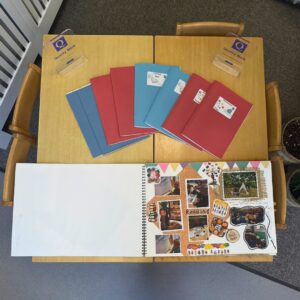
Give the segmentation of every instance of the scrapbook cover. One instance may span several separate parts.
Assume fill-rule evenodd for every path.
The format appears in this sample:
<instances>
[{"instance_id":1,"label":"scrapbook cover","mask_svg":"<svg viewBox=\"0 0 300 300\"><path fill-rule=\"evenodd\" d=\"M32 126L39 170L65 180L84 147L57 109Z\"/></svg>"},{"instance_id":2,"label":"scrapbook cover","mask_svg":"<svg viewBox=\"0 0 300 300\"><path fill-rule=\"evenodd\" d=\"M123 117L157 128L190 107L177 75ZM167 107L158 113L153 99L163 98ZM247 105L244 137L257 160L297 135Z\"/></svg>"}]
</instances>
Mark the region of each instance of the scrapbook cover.
<instances>
[{"instance_id":1,"label":"scrapbook cover","mask_svg":"<svg viewBox=\"0 0 300 300\"><path fill-rule=\"evenodd\" d=\"M202 102L197 108L183 130L182 135L205 150L219 158L222 158L225 152L250 111L253 105L241 97L219 82L214 81L210 86ZM205 130L202 129L204 125Z\"/></svg>"},{"instance_id":2,"label":"scrapbook cover","mask_svg":"<svg viewBox=\"0 0 300 300\"><path fill-rule=\"evenodd\" d=\"M146 256L192 256L217 255L262 254L275 255L277 251L273 198L271 165L269 161L243 161L239 162L172 163L149 164L145 166L146 177L146 195L145 199L146 205Z\"/></svg>"},{"instance_id":3,"label":"scrapbook cover","mask_svg":"<svg viewBox=\"0 0 300 300\"><path fill-rule=\"evenodd\" d=\"M106 140L109 145L118 143L130 140L130 144L137 142L145 138L144 137L140 138L125 137L121 137L119 131L117 117L115 108L114 103L112 87L110 75L104 75L93 78L90 80L99 114L102 121L103 127L105 134Z\"/></svg>"},{"instance_id":4,"label":"scrapbook cover","mask_svg":"<svg viewBox=\"0 0 300 300\"><path fill-rule=\"evenodd\" d=\"M189 75L181 71L177 68L173 68L175 69L171 69L166 80L163 86L159 91L146 117L145 123L165 134L173 138L178 139L178 137L163 129L162 125L176 101L184 89L187 82L189 78Z\"/></svg>"},{"instance_id":5,"label":"scrapbook cover","mask_svg":"<svg viewBox=\"0 0 300 300\"><path fill-rule=\"evenodd\" d=\"M67 99L82 133L93 157L104 155L109 153L120 149L131 144L130 140L113 145L110 145L107 143L101 120L98 111L91 85L90 84L86 86L66 94Z\"/></svg>"},{"instance_id":6,"label":"scrapbook cover","mask_svg":"<svg viewBox=\"0 0 300 300\"><path fill-rule=\"evenodd\" d=\"M134 107L134 125L137 127L150 128L144 121L147 114L156 96L160 89L163 85L167 77L170 70L171 69L175 68L179 70L179 67L175 66L171 66L165 65L144 63L140 63L135 65L135 84Z\"/></svg>"},{"instance_id":7,"label":"scrapbook cover","mask_svg":"<svg viewBox=\"0 0 300 300\"><path fill-rule=\"evenodd\" d=\"M117 115L119 130L121 136L144 135L148 135L152 133L156 132L156 130L152 128L135 128L134 125L134 67L120 67L116 68L110 68L110 73L112 82L114 101L115 106Z\"/></svg>"},{"instance_id":8,"label":"scrapbook cover","mask_svg":"<svg viewBox=\"0 0 300 300\"><path fill-rule=\"evenodd\" d=\"M201 103L209 87L210 83L202 77L196 74L192 74L186 86L173 107L163 124L163 128L188 143L200 150L203 149L196 144L195 144L190 140L186 138L181 134L186 124L191 117L195 110Z\"/></svg>"}]
</instances>

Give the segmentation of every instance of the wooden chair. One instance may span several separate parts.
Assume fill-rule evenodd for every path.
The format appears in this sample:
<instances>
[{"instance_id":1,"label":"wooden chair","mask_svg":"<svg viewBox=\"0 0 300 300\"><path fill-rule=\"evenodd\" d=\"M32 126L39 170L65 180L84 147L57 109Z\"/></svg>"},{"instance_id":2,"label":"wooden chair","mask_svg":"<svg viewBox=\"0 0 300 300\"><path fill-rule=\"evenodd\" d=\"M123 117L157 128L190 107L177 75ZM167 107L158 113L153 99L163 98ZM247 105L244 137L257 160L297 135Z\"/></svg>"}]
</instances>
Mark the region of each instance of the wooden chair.
<instances>
[{"instance_id":1,"label":"wooden chair","mask_svg":"<svg viewBox=\"0 0 300 300\"><path fill-rule=\"evenodd\" d=\"M9 128L12 133L17 133L33 138L34 136L30 131L30 125L33 107L40 90L41 74L41 69L37 66L33 64L30 64L27 72L23 80L18 97L16 103L14 111L13 118L12 122Z\"/></svg>"},{"instance_id":2,"label":"wooden chair","mask_svg":"<svg viewBox=\"0 0 300 300\"><path fill-rule=\"evenodd\" d=\"M268 144L269 152L281 150L282 148L282 118L280 101L278 85L277 82L273 81L266 85L266 93L267 115L268 139Z\"/></svg>"},{"instance_id":3,"label":"wooden chair","mask_svg":"<svg viewBox=\"0 0 300 300\"><path fill-rule=\"evenodd\" d=\"M243 34L245 26L243 22L239 23L225 22L192 22L188 23L176 23L176 35L193 36L225 36L230 33L233 33L239 36Z\"/></svg>"},{"instance_id":4,"label":"wooden chair","mask_svg":"<svg viewBox=\"0 0 300 300\"><path fill-rule=\"evenodd\" d=\"M286 200L287 195L286 190L286 180L283 159L278 155L274 155L270 157L272 165L273 188L274 201L275 213L275 217L276 227L279 229L287 229L286 221L287 199Z\"/></svg>"},{"instance_id":5,"label":"wooden chair","mask_svg":"<svg viewBox=\"0 0 300 300\"><path fill-rule=\"evenodd\" d=\"M3 187L2 204L4 206L13 206L14 190L15 173L16 163L26 162L30 148L30 146L34 143L34 139L20 134L14 134L6 166L6 170L5 170Z\"/></svg>"}]
</instances>

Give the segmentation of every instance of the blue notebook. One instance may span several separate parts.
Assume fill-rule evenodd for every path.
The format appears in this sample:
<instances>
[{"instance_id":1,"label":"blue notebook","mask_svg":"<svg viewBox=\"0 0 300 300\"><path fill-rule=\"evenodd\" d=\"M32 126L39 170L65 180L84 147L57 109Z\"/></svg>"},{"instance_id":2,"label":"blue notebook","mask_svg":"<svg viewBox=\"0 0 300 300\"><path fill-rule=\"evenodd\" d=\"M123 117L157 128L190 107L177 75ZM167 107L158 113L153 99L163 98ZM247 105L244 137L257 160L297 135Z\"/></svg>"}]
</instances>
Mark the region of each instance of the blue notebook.
<instances>
[{"instance_id":1,"label":"blue notebook","mask_svg":"<svg viewBox=\"0 0 300 300\"><path fill-rule=\"evenodd\" d=\"M145 63L135 64L135 76L134 115L134 127L150 128L145 122L145 118L157 94L163 85L166 78L171 69L175 69L179 70L179 67L175 66L171 66Z\"/></svg>"},{"instance_id":2,"label":"blue notebook","mask_svg":"<svg viewBox=\"0 0 300 300\"><path fill-rule=\"evenodd\" d=\"M91 85L90 84L86 86L69 93L66 96L72 110L79 126L88 146L91 153L93 157L104 155L144 139L148 137L143 137L127 141L112 145L107 144L104 132L98 110L95 100Z\"/></svg>"},{"instance_id":3,"label":"blue notebook","mask_svg":"<svg viewBox=\"0 0 300 300\"><path fill-rule=\"evenodd\" d=\"M189 75L175 68L171 69L165 82L163 86L159 91L146 117L145 122L146 124L173 138L180 139L162 127L162 125L164 122L175 103L185 86L189 78Z\"/></svg>"}]
</instances>

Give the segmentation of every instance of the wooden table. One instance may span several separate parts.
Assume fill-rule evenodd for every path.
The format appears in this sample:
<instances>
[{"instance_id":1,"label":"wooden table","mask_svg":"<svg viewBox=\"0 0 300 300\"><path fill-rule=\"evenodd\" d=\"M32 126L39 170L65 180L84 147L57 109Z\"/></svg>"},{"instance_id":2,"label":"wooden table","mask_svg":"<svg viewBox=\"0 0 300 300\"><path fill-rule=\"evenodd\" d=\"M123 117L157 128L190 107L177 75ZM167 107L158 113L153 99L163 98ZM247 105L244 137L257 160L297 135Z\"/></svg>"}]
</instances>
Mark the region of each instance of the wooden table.
<instances>
[{"instance_id":1,"label":"wooden table","mask_svg":"<svg viewBox=\"0 0 300 300\"><path fill-rule=\"evenodd\" d=\"M206 153L197 151L190 147L159 134L154 137L116 152L107 156L93 159L90 154L82 135L65 97L66 93L88 83L91 77L108 73L111 67L131 65L140 62L153 62L167 64L178 65L185 71L189 73L195 72L202 75L209 80L217 79L227 85L239 94L255 104L250 115L227 152L223 160L267 160L266 106L265 101L263 54L262 38L250 38L259 46L255 54L245 63L245 68L239 78L235 78L218 69L211 63L214 56L221 47L223 38L217 37L175 37L159 36L155 37L155 58L153 57L154 51L154 38L150 36L72 36L73 40L88 60L83 67L79 67L64 77L56 74L52 58L46 55L43 56L38 149L37 163L121 163L162 162L207 161L216 159ZM175 257L147 258L103 257L33 257L33 262L160 262L237 261L272 261L272 257L264 255L241 255L239 256ZM50 40L50 36L45 36L45 42Z\"/></svg>"},{"instance_id":2,"label":"wooden table","mask_svg":"<svg viewBox=\"0 0 300 300\"><path fill-rule=\"evenodd\" d=\"M182 70L190 74L195 73L201 75L209 81L218 80L246 99L253 104L252 109L227 150L222 160L226 161L243 160L268 160L267 141L266 110L263 47L263 42L262 38L247 38L250 42L254 42L257 46L256 50L244 63L243 70L238 78L224 72L212 64L213 59L217 53L221 52L222 46L224 42L224 38L220 37L211 37L155 36L155 62L160 64L179 65ZM181 143L162 134L157 134L155 138L155 162L181 162L212 161L221 160L204 151L199 151L185 144ZM202 124L204 131L206 124Z\"/></svg>"},{"instance_id":3,"label":"wooden table","mask_svg":"<svg viewBox=\"0 0 300 300\"><path fill-rule=\"evenodd\" d=\"M128 66L133 65L138 62L153 62L153 36L68 36L68 40L73 41L87 59L84 65L75 69L64 77L56 73L52 57L43 54L40 106L37 163L128 163L153 162L153 137L103 157L93 158L90 153L67 101L65 97L66 93L85 85L89 83L89 79L95 76L109 73L111 67L124 66ZM33 257L33 262L153 262L153 258L87 257ZM44 37L45 43L51 39L50 35Z\"/></svg>"},{"instance_id":4,"label":"wooden table","mask_svg":"<svg viewBox=\"0 0 300 300\"><path fill-rule=\"evenodd\" d=\"M124 66L131 66L138 62L153 62L153 36L68 36L68 41L74 42L87 59L84 65L76 68L66 75L62 76L57 74L53 63L53 58L48 55L43 55L41 88L37 162L42 163L127 163L153 162L153 137L103 157L93 158L90 153L65 96L66 93L76 89L89 83L90 78L100 75L109 73L111 67ZM50 40L51 36L44 36L44 43Z\"/></svg>"}]
</instances>

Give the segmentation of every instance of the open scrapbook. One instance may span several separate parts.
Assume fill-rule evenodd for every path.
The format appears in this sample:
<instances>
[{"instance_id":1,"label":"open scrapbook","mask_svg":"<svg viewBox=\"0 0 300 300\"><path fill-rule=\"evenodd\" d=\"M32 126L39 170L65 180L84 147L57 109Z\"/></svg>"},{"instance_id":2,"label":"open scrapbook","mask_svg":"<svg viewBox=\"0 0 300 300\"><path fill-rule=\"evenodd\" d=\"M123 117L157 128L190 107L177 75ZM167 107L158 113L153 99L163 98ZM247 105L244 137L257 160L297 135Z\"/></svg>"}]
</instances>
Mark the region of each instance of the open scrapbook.
<instances>
[{"instance_id":1,"label":"open scrapbook","mask_svg":"<svg viewBox=\"0 0 300 300\"><path fill-rule=\"evenodd\" d=\"M18 256L149 256L189 256L256 254L276 255L277 249L273 202L271 165L269 161L241 161L236 162L170 163L132 164L67 165L61 164L18 164L16 174L15 198L12 239L12 256Z\"/></svg>"}]
</instances>

